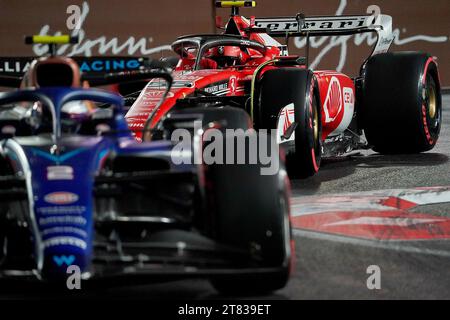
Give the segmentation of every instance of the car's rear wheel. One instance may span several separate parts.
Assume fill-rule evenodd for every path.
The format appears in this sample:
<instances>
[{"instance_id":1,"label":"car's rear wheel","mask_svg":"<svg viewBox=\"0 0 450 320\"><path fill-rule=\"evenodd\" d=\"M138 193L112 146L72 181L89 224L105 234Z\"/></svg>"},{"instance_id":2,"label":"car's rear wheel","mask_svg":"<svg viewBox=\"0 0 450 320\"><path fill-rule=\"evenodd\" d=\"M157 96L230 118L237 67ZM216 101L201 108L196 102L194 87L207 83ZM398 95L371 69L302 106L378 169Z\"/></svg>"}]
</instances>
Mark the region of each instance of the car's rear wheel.
<instances>
[{"instance_id":1,"label":"car's rear wheel","mask_svg":"<svg viewBox=\"0 0 450 320\"><path fill-rule=\"evenodd\" d=\"M363 73L364 81L363 90L363 101L361 109L364 131L369 144L373 146L373 150L384 154L418 153L430 150L434 147L439 137L442 118L442 99L437 65L432 57L426 54L411 52L404 53L400 52L377 55L369 59Z\"/></svg>"}]
</instances>

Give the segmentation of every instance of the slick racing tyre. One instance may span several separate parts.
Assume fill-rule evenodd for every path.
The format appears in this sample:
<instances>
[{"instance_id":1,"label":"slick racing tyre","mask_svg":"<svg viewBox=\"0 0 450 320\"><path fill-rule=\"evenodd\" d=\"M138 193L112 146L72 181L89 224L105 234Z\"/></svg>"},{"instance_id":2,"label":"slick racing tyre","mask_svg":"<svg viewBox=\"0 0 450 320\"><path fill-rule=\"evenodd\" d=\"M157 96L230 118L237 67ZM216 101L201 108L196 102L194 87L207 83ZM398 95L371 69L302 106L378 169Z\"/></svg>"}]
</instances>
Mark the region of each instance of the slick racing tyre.
<instances>
[{"instance_id":1,"label":"slick racing tyre","mask_svg":"<svg viewBox=\"0 0 450 320\"><path fill-rule=\"evenodd\" d=\"M314 175L320 167L322 151L322 129L319 97L315 85L313 73L309 70L294 68L282 68L267 71L263 74L258 91L258 101L255 113L255 117L258 128L272 129L277 128L278 120L282 112L289 113L289 106L293 104L295 123L291 124L289 120L290 127L296 129L293 133L295 136L295 153L290 153L287 147L287 163L290 175L302 178L304 178ZM285 142L288 146L292 142ZM284 116L289 119L289 115ZM289 135L289 131L285 134Z\"/></svg>"},{"instance_id":2,"label":"slick racing tyre","mask_svg":"<svg viewBox=\"0 0 450 320\"><path fill-rule=\"evenodd\" d=\"M437 65L433 58L424 53L406 52L378 54L369 59L363 73L363 101L361 107L362 120L365 134L369 145L373 146L374 151L385 154L418 153L430 150L434 147L439 137L442 117L442 102L440 84Z\"/></svg>"},{"instance_id":3,"label":"slick racing tyre","mask_svg":"<svg viewBox=\"0 0 450 320\"><path fill-rule=\"evenodd\" d=\"M279 167L273 174L263 175L261 170L264 165L258 164L217 164L208 166L206 177L209 187L207 193L213 228L212 238L218 243L247 253L247 258L239 258L234 263L235 269L252 270L227 275L217 276L211 279L211 284L222 294L261 294L273 291L284 287L289 277L291 258L291 236L289 214L289 182L284 165L280 160ZM271 144L276 146L276 141L272 138L266 136L262 139L268 139ZM248 141L245 148L247 153L250 148Z\"/></svg>"}]
</instances>

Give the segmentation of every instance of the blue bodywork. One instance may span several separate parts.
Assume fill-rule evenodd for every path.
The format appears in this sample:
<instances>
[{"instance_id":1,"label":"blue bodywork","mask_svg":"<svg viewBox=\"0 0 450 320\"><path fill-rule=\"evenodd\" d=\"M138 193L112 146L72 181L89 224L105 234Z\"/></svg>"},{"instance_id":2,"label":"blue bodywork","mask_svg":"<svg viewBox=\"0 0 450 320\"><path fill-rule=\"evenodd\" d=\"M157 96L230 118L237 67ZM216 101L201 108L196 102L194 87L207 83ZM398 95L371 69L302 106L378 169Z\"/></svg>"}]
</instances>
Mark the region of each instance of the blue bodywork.
<instances>
[{"instance_id":1,"label":"blue bodywork","mask_svg":"<svg viewBox=\"0 0 450 320\"><path fill-rule=\"evenodd\" d=\"M16 137L3 139L1 143L1 149L4 156L9 159L16 174L23 174L27 189L31 224L37 270L46 279L65 275L69 265L76 265L85 273L89 273L92 261L94 233L93 190L95 178L102 168L104 161L111 155L143 154L169 160L173 143L164 141L148 143L137 143L128 128L123 115L123 102L120 96L100 90L64 88L57 88L26 90L7 93L0 96L0 105L22 101L40 101L49 106L53 120L52 132L35 136ZM66 134L61 131L63 115L62 107L71 101L93 101L109 105L113 112L112 117L106 121L112 133L100 135L88 135ZM178 166L172 170L192 171L192 166Z\"/></svg>"}]
</instances>

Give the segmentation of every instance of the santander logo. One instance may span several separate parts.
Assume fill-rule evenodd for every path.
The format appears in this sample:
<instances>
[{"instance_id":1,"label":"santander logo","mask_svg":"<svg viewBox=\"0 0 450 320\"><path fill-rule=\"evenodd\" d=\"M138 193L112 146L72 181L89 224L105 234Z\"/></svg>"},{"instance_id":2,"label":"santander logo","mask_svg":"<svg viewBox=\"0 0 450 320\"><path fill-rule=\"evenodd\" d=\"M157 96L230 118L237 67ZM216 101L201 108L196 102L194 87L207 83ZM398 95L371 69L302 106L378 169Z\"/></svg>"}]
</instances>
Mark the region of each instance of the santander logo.
<instances>
[{"instance_id":1,"label":"santander logo","mask_svg":"<svg viewBox=\"0 0 450 320\"><path fill-rule=\"evenodd\" d=\"M78 195L75 194L70 192L52 192L54 193L47 194L44 198L44 200L48 203L58 205L62 205L71 204L75 202L79 199Z\"/></svg>"}]
</instances>

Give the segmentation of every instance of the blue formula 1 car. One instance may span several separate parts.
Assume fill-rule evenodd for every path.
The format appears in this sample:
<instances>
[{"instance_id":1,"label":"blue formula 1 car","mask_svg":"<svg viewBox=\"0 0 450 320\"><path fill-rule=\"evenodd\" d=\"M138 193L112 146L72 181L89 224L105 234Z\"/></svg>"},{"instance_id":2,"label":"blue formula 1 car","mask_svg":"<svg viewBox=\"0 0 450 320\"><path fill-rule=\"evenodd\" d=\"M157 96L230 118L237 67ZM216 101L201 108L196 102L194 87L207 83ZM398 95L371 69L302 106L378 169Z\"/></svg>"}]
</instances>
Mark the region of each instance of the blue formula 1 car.
<instances>
[{"instance_id":1,"label":"blue formula 1 car","mask_svg":"<svg viewBox=\"0 0 450 320\"><path fill-rule=\"evenodd\" d=\"M138 143L129 130L123 116L122 96L95 89L43 86L37 89L26 89L0 94L0 249L0 279L34 279L65 284L70 266L77 266L86 282L93 283L97 280L123 280L128 284L145 279L150 281L183 277L207 277L220 292L267 292L283 287L289 276L292 246L290 234L287 175L282 165L275 175L261 175L259 165L203 165L191 161L203 147L194 136L192 149L173 154L175 143L167 140ZM190 117L187 113L168 122L173 126L179 123L186 125Z\"/></svg>"}]
</instances>

